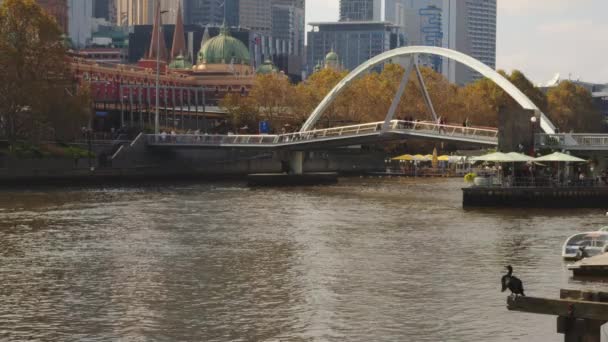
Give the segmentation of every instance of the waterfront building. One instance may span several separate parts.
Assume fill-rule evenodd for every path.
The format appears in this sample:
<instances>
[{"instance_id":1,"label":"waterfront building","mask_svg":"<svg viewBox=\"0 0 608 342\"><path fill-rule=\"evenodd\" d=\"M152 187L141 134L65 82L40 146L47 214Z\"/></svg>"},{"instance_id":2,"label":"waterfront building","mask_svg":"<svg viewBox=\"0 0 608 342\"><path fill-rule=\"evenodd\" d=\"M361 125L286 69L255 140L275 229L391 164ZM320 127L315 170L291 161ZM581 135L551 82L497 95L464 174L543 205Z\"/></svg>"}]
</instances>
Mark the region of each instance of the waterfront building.
<instances>
[{"instance_id":1,"label":"waterfront building","mask_svg":"<svg viewBox=\"0 0 608 342\"><path fill-rule=\"evenodd\" d=\"M327 54L333 50L341 59L340 63L346 70L352 70L364 62L375 56L387 51L401 46L399 39L399 27L387 22L380 22L371 21L367 22L343 22L309 23L313 28L308 34L307 59L308 73L313 72L313 66L324 60Z\"/></svg>"},{"instance_id":2,"label":"waterfront building","mask_svg":"<svg viewBox=\"0 0 608 342\"><path fill-rule=\"evenodd\" d=\"M381 0L340 0L340 21L381 21Z\"/></svg>"}]
</instances>

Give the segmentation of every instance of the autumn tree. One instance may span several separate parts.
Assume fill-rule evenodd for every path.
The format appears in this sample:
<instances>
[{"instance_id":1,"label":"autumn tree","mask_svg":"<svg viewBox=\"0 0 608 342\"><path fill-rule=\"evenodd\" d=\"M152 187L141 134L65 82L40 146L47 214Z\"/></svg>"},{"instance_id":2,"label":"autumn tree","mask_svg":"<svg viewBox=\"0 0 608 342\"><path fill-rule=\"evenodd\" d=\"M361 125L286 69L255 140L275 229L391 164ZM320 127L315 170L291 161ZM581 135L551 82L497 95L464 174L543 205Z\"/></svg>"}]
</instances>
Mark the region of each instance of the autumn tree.
<instances>
[{"instance_id":1,"label":"autumn tree","mask_svg":"<svg viewBox=\"0 0 608 342\"><path fill-rule=\"evenodd\" d=\"M43 137L56 137L69 136L65 129L73 124L79 126L88 119L90 109L87 90L78 91L74 86L66 56L66 50L60 29L53 18L48 14L33 0L4 0L0 6L0 70L3 80L0 84L0 112L3 132L12 147L17 139L28 139L34 141Z\"/></svg>"},{"instance_id":2,"label":"autumn tree","mask_svg":"<svg viewBox=\"0 0 608 342\"><path fill-rule=\"evenodd\" d=\"M594 108L592 96L588 90L581 86L569 81L563 81L556 87L550 89L547 94L548 104L548 116L557 127L562 131L595 132L599 132L603 127L603 119L601 113Z\"/></svg>"},{"instance_id":3,"label":"autumn tree","mask_svg":"<svg viewBox=\"0 0 608 342\"><path fill-rule=\"evenodd\" d=\"M228 114L228 123L236 133L240 128L245 126L252 127L257 127L260 117L257 109L252 98L247 96L243 96L239 93L229 93L220 101L220 106L226 110Z\"/></svg>"}]
</instances>

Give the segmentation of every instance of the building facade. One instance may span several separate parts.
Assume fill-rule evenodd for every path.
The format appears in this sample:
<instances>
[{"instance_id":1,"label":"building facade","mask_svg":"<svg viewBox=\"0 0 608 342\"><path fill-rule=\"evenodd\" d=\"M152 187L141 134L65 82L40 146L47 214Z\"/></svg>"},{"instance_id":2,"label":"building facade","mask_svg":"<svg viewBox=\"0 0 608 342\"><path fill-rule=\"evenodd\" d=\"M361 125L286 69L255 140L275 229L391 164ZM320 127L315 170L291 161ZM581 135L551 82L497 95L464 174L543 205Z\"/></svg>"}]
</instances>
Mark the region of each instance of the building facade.
<instances>
[{"instance_id":1,"label":"building facade","mask_svg":"<svg viewBox=\"0 0 608 342\"><path fill-rule=\"evenodd\" d=\"M274 51L272 60L275 62L279 69L296 78L300 78L305 60L305 4L303 0L273 0L272 7L272 29L271 36L274 41L273 47Z\"/></svg>"},{"instance_id":2,"label":"building facade","mask_svg":"<svg viewBox=\"0 0 608 342\"><path fill-rule=\"evenodd\" d=\"M93 27L93 13L94 5L92 1L73 0L69 0L69 35L75 48L81 48L87 45L87 41L91 38Z\"/></svg>"},{"instance_id":3,"label":"building facade","mask_svg":"<svg viewBox=\"0 0 608 342\"><path fill-rule=\"evenodd\" d=\"M98 18L102 18L110 22L112 17L110 13L114 12L114 18L116 17L115 13L116 9L114 0L93 0L93 17Z\"/></svg>"},{"instance_id":4,"label":"building facade","mask_svg":"<svg viewBox=\"0 0 608 342\"><path fill-rule=\"evenodd\" d=\"M38 0L38 3L51 15L55 18L62 31L67 33L69 30L69 25L68 4L67 0Z\"/></svg>"},{"instance_id":5,"label":"building facade","mask_svg":"<svg viewBox=\"0 0 608 342\"><path fill-rule=\"evenodd\" d=\"M308 73L312 73L315 69L316 65L323 63L328 53L335 52L341 58L340 63L341 67L348 70L352 70L364 62L375 56L392 49L400 47L399 38L399 27L390 23L370 21L371 22L344 22L310 23L313 28L308 34L307 59L307 69Z\"/></svg>"},{"instance_id":6,"label":"building facade","mask_svg":"<svg viewBox=\"0 0 608 342\"><path fill-rule=\"evenodd\" d=\"M447 28L444 40L444 46L474 57L493 69L496 69L496 33L497 11L497 0L469 0L465 1L445 0L446 22L445 26ZM447 72L448 78L458 84L465 84L480 79L481 75L464 66L453 61L444 61L443 65Z\"/></svg>"},{"instance_id":7,"label":"building facade","mask_svg":"<svg viewBox=\"0 0 608 342\"><path fill-rule=\"evenodd\" d=\"M166 12L162 17L162 22L165 24L175 24L176 14L182 1L183 0L115 0L116 4L116 24L120 26L148 25L152 25L154 21L154 9L155 1L160 1L161 11Z\"/></svg>"},{"instance_id":8,"label":"building facade","mask_svg":"<svg viewBox=\"0 0 608 342\"><path fill-rule=\"evenodd\" d=\"M340 21L381 21L381 0L340 0Z\"/></svg>"},{"instance_id":9,"label":"building facade","mask_svg":"<svg viewBox=\"0 0 608 342\"><path fill-rule=\"evenodd\" d=\"M239 25L239 0L184 0L184 19L187 24L196 24L206 26L219 26L226 20L227 25L235 27Z\"/></svg>"},{"instance_id":10,"label":"building facade","mask_svg":"<svg viewBox=\"0 0 608 342\"><path fill-rule=\"evenodd\" d=\"M252 31L263 35L270 36L272 29L272 0L239 0L239 18L240 26L244 27Z\"/></svg>"}]
</instances>

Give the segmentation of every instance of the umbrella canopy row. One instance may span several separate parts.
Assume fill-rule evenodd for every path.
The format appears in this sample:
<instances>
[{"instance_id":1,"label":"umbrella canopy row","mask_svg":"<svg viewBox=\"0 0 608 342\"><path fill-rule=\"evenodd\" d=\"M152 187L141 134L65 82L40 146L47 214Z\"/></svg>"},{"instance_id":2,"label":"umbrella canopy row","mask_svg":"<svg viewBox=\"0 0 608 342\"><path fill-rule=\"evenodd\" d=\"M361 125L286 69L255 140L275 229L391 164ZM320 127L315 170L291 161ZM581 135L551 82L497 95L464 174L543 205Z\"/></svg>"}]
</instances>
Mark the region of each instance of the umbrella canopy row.
<instances>
[{"instance_id":1,"label":"umbrella canopy row","mask_svg":"<svg viewBox=\"0 0 608 342\"><path fill-rule=\"evenodd\" d=\"M397 161L432 161L433 157L433 155L421 155L419 154L415 155L411 155L407 154L405 155L400 156L393 158L392 159L392 160ZM446 155L436 157L438 161L450 161L450 156Z\"/></svg>"},{"instance_id":2,"label":"umbrella canopy row","mask_svg":"<svg viewBox=\"0 0 608 342\"><path fill-rule=\"evenodd\" d=\"M474 162L480 161L491 162L507 162L509 163L518 162L586 162L586 160L577 157L562 153L558 152L538 158L534 158L520 153L513 152L509 153L496 152L481 156L470 159Z\"/></svg>"}]
</instances>

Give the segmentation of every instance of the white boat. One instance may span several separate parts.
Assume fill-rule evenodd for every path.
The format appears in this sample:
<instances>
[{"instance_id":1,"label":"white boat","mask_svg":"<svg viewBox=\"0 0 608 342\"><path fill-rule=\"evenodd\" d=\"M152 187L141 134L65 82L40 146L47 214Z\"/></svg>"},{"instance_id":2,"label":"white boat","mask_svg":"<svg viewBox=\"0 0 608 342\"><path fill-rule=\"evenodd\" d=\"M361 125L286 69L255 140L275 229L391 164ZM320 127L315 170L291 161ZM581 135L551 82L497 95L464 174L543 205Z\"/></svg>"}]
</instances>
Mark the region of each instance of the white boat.
<instances>
[{"instance_id":1,"label":"white boat","mask_svg":"<svg viewBox=\"0 0 608 342\"><path fill-rule=\"evenodd\" d=\"M567 239L563 246L562 257L566 260L573 260L577 259L577 254L579 253L580 247L584 247L589 257L594 256L608 252L608 231L594 231L592 232L580 233L573 235Z\"/></svg>"}]
</instances>

